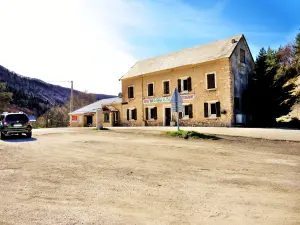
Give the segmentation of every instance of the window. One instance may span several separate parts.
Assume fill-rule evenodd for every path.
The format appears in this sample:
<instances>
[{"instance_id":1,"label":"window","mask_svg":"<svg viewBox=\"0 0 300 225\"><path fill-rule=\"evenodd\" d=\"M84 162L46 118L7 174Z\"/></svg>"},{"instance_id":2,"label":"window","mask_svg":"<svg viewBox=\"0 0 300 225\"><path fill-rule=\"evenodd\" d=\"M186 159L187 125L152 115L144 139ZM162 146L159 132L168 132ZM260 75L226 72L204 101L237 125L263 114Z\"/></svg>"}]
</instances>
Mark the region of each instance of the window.
<instances>
[{"instance_id":1,"label":"window","mask_svg":"<svg viewBox=\"0 0 300 225\"><path fill-rule=\"evenodd\" d=\"M72 121L77 121L78 120L77 116L72 116Z\"/></svg>"},{"instance_id":2,"label":"window","mask_svg":"<svg viewBox=\"0 0 300 225\"><path fill-rule=\"evenodd\" d=\"M241 49L240 50L240 63L245 63L246 62L245 59L245 50Z\"/></svg>"},{"instance_id":3,"label":"window","mask_svg":"<svg viewBox=\"0 0 300 225\"><path fill-rule=\"evenodd\" d=\"M163 93L166 94L170 94L170 90L169 81L163 81Z\"/></svg>"},{"instance_id":4,"label":"window","mask_svg":"<svg viewBox=\"0 0 300 225\"><path fill-rule=\"evenodd\" d=\"M212 116L216 116L216 110L217 112L216 107L216 103L211 103L210 106L210 110L209 115Z\"/></svg>"},{"instance_id":5,"label":"window","mask_svg":"<svg viewBox=\"0 0 300 225\"><path fill-rule=\"evenodd\" d=\"M192 88L191 77L189 77L182 79L178 79L178 91L181 92L187 92L192 90Z\"/></svg>"},{"instance_id":6,"label":"window","mask_svg":"<svg viewBox=\"0 0 300 225\"><path fill-rule=\"evenodd\" d=\"M29 119L28 118L25 114L9 114L8 116L7 114L6 120L9 124L9 122L13 122L18 121L23 123L27 123Z\"/></svg>"},{"instance_id":7,"label":"window","mask_svg":"<svg viewBox=\"0 0 300 225\"><path fill-rule=\"evenodd\" d=\"M134 109L127 109L127 120L136 120L137 118L137 111L134 107Z\"/></svg>"},{"instance_id":8,"label":"window","mask_svg":"<svg viewBox=\"0 0 300 225\"><path fill-rule=\"evenodd\" d=\"M221 115L220 102L216 102L218 101L214 102L208 102L204 103L204 115L205 117L209 117L213 118L220 117Z\"/></svg>"},{"instance_id":9,"label":"window","mask_svg":"<svg viewBox=\"0 0 300 225\"><path fill-rule=\"evenodd\" d=\"M134 98L134 86L130 86L129 88L128 86L128 98Z\"/></svg>"},{"instance_id":10,"label":"window","mask_svg":"<svg viewBox=\"0 0 300 225\"><path fill-rule=\"evenodd\" d=\"M150 107L145 109L146 115L146 120L157 120L157 107Z\"/></svg>"},{"instance_id":11,"label":"window","mask_svg":"<svg viewBox=\"0 0 300 225\"><path fill-rule=\"evenodd\" d=\"M183 110L182 117L185 118L193 118L193 111L192 104L188 104L190 105L183 105Z\"/></svg>"},{"instance_id":12,"label":"window","mask_svg":"<svg viewBox=\"0 0 300 225\"><path fill-rule=\"evenodd\" d=\"M109 113L105 113L104 116L104 122L110 122L110 117Z\"/></svg>"},{"instance_id":13,"label":"window","mask_svg":"<svg viewBox=\"0 0 300 225\"><path fill-rule=\"evenodd\" d=\"M154 84L153 83L149 83L148 86L148 96L153 96L154 94Z\"/></svg>"},{"instance_id":14,"label":"window","mask_svg":"<svg viewBox=\"0 0 300 225\"><path fill-rule=\"evenodd\" d=\"M216 74L214 73L208 73L207 75L206 73L207 81L207 88L208 90L212 90L216 89Z\"/></svg>"}]
</instances>

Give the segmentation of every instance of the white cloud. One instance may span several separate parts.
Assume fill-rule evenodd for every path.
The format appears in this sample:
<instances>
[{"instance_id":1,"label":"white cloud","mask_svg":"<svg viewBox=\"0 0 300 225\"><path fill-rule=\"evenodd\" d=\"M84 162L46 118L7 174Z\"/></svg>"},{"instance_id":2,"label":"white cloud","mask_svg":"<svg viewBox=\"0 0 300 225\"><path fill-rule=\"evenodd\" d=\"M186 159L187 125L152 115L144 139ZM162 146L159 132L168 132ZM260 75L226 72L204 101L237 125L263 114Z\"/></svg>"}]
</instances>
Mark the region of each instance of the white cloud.
<instances>
[{"instance_id":1,"label":"white cloud","mask_svg":"<svg viewBox=\"0 0 300 225\"><path fill-rule=\"evenodd\" d=\"M0 0L0 25L1 29L0 44L0 64L23 75L42 79L46 81L55 81L74 80L74 85L77 89L100 93L117 94L120 90L120 85L118 80L136 60L130 52L130 48L122 38L122 34L118 30L119 23L109 24L109 19L105 15L108 11L113 12L112 8L107 7L106 1L90 1L88 5L88 1L70 0L53 0L49 1L31 0L24 1L22 0ZM95 8L92 7L92 3L101 3ZM63 85L69 84L59 83ZM113 7L113 4L108 6Z\"/></svg>"},{"instance_id":2,"label":"white cloud","mask_svg":"<svg viewBox=\"0 0 300 225\"><path fill-rule=\"evenodd\" d=\"M121 90L118 79L142 56L149 56L149 53L162 52L155 49L163 48L169 50L164 40L169 38L178 39L183 41L189 38L201 38L213 40L237 34L233 25L224 19L222 15L224 8L224 0L208 8L198 9L179 0L67 0L0 0L0 25L1 29L0 42L0 64L23 75L42 79L46 81L65 80L74 80L74 85L76 89L99 93L116 94ZM134 40L141 40L149 37L152 42L141 45Z\"/></svg>"}]
</instances>

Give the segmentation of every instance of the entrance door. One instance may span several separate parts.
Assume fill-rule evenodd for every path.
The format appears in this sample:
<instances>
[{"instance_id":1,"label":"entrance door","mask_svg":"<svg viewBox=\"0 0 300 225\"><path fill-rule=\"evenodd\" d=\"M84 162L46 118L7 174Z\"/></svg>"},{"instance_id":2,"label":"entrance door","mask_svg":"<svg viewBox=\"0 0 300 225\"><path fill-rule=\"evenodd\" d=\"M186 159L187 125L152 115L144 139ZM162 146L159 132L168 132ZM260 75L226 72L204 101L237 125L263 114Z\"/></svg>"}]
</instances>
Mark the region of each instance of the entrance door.
<instances>
[{"instance_id":1,"label":"entrance door","mask_svg":"<svg viewBox=\"0 0 300 225\"><path fill-rule=\"evenodd\" d=\"M171 108L165 108L165 126L170 126L171 118Z\"/></svg>"},{"instance_id":2,"label":"entrance door","mask_svg":"<svg viewBox=\"0 0 300 225\"><path fill-rule=\"evenodd\" d=\"M93 116L88 116L86 117L87 121L87 126L92 126L93 122Z\"/></svg>"}]
</instances>

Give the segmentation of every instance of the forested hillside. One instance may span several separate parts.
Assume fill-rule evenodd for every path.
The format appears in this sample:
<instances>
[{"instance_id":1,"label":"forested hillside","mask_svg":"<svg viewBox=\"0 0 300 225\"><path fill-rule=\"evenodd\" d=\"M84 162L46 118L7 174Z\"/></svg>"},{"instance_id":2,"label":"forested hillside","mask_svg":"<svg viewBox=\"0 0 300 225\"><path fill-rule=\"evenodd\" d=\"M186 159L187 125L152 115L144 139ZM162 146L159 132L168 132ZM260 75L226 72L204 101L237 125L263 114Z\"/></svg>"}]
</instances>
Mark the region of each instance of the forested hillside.
<instances>
[{"instance_id":1,"label":"forested hillside","mask_svg":"<svg viewBox=\"0 0 300 225\"><path fill-rule=\"evenodd\" d=\"M7 91L12 93L12 100L8 106L8 111L15 111L19 110L38 116L43 114L49 109L54 106L59 106L67 104L69 100L70 96L70 89L56 85L50 84L38 79L31 78L20 75L0 65L0 81L4 82L6 83ZM74 90L75 101L78 95L84 98L90 99L90 101L84 101L89 103L94 100L100 100L100 99L112 97L111 95L97 94L90 94L85 93ZM94 97L90 96L94 95Z\"/></svg>"}]
</instances>

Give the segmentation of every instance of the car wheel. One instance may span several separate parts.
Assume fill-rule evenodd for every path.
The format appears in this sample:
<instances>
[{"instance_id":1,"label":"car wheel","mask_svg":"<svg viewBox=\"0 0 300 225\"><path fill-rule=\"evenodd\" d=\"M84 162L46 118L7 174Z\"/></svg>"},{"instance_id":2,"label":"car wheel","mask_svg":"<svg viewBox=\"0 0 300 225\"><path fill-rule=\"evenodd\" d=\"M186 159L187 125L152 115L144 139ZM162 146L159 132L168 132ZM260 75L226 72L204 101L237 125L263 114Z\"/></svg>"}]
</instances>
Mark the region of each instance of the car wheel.
<instances>
[{"instance_id":1,"label":"car wheel","mask_svg":"<svg viewBox=\"0 0 300 225\"><path fill-rule=\"evenodd\" d=\"M26 135L27 138L31 138L32 136L32 132L28 133Z\"/></svg>"},{"instance_id":2,"label":"car wheel","mask_svg":"<svg viewBox=\"0 0 300 225\"><path fill-rule=\"evenodd\" d=\"M0 139L3 140L5 139L5 135L4 134L0 132Z\"/></svg>"}]
</instances>

